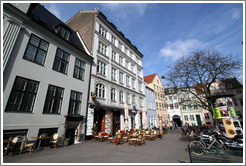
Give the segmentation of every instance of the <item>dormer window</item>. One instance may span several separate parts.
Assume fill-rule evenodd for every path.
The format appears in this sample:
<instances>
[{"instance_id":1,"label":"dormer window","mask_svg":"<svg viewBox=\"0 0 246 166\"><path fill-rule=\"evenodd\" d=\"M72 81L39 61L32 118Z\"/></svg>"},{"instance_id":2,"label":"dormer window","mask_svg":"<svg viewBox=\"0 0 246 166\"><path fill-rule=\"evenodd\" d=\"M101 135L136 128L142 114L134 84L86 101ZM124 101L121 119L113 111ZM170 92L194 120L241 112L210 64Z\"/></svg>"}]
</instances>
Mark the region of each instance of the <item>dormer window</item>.
<instances>
[{"instance_id":1,"label":"dormer window","mask_svg":"<svg viewBox=\"0 0 246 166\"><path fill-rule=\"evenodd\" d=\"M66 40L70 40L69 39L71 32L66 28L60 25L61 26L59 26L56 28L57 34Z\"/></svg>"}]
</instances>

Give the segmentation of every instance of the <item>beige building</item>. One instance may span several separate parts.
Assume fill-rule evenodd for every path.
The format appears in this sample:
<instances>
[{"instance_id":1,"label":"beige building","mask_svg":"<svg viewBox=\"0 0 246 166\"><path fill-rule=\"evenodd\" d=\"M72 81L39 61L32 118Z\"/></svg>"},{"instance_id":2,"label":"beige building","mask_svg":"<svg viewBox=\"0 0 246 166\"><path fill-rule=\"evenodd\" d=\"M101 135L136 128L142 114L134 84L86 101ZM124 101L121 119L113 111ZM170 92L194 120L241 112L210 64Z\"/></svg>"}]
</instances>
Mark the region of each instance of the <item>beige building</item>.
<instances>
[{"instance_id":1,"label":"beige building","mask_svg":"<svg viewBox=\"0 0 246 166\"><path fill-rule=\"evenodd\" d=\"M165 95L165 91L164 86L161 81L160 76L159 78L158 74L153 74L151 75L145 76L144 79L146 82L148 87L149 87L154 90L155 96L156 111L157 115L158 122L158 126L161 130L161 128L166 126L169 127L169 119L167 110L165 104L166 106Z\"/></svg>"}]
</instances>

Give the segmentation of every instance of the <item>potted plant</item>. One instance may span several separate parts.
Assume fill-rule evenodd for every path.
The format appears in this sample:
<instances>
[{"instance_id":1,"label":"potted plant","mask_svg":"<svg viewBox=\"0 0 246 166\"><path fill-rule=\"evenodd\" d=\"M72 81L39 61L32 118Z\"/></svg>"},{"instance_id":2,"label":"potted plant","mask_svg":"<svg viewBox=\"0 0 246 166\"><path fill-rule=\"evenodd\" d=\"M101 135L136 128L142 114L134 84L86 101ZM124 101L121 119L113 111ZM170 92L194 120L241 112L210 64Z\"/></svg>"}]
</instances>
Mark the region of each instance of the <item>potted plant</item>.
<instances>
[{"instance_id":1,"label":"potted plant","mask_svg":"<svg viewBox=\"0 0 246 166\"><path fill-rule=\"evenodd\" d=\"M64 146L68 146L69 144L70 139L69 138L65 138L64 142Z\"/></svg>"}]
</instances>

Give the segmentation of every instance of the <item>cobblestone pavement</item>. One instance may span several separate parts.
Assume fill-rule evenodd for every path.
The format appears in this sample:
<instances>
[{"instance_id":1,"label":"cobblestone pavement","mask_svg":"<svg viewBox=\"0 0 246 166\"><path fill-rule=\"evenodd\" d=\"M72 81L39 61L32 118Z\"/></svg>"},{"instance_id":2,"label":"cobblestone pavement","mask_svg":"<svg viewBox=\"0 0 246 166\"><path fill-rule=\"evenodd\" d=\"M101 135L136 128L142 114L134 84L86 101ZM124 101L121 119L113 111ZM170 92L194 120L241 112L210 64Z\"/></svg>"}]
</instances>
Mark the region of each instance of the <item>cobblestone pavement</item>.
<instances>
[{"instance_id":1,"label":"cobblestone pavement","mask_svg":"<svg viewBox=\"0 0 246 166\"><path fill-rule=\"evenodd\" d=\"M56 149L48 149L30 154L26 153L20 155L8 156L7 155L3 161L3 165L5 163L54 163L93 163L97 164L102 163L160 163L180 163L180 161L189 161L189 156L187 150L187 146L188 142L180 141L181 129L177 128L169 131L168 134L164 135L162 139L157 139L153 141L147 140L145 145L141 146L136 146L125 144L121 145L109 144L105 142L98 142L90 140L74 145L63 147L59 147Z\"/></svg>"}]
</instances>

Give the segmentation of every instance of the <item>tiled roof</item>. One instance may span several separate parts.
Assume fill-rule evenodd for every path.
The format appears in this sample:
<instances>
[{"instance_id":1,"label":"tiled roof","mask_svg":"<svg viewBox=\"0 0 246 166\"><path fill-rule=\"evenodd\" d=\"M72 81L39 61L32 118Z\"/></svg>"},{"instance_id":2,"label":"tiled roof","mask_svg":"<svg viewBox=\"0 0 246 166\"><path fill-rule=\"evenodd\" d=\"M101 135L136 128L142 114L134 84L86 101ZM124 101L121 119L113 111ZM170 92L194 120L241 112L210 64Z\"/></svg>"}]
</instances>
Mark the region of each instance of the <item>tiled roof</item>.
<instances>
[{"instance_id":1,"label":"tiled roof","mask_svg":"<svg viewBox=\"0 0 246 166\"><path fill-rule=\"evenodd\" d=\"M154 78L157 74L151 74L153 75L149 75L144 77L144 81L148 82L147 83L147 84L152 83L152 82Z\"/></svg>"},{"instance_id":2,"label":"tiled roof","mask_svg":"<svg viewBox=\"0 0 246 166\"><path fill-rule=\"evenodd\" d=\"M221 80L222 82L226 87L226 89L235 89L242 88L243 87L241 83L235 78L231 78L229 79L223 79ZM230 88L226 85L230 84L233 86Z\"/></svg>"},{"instance_id":3,"label":"tiled roof","mask_svg":"<svg viewBox=\"0 0 246 166\"><path fill-rule=\"evenodd\" d=\"M75 31L74 31L64 23L51 13L41 5L37 3L32 3L27 14L29 16L35 21L53 33L57 35L62 39L66 41L77 48L86 53L85 49L82 44ZM55 28L59 27L57 26L62 26L68 30L71 32L69 33L71 33L68 41L59 36L56 31Z\"/></svg>"}]
</instances>

